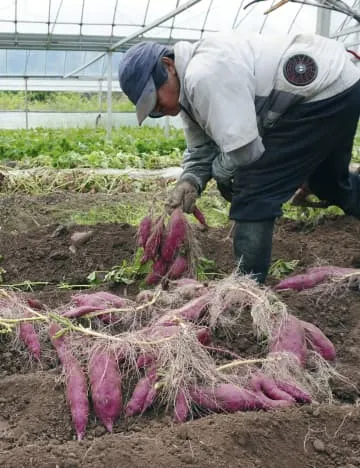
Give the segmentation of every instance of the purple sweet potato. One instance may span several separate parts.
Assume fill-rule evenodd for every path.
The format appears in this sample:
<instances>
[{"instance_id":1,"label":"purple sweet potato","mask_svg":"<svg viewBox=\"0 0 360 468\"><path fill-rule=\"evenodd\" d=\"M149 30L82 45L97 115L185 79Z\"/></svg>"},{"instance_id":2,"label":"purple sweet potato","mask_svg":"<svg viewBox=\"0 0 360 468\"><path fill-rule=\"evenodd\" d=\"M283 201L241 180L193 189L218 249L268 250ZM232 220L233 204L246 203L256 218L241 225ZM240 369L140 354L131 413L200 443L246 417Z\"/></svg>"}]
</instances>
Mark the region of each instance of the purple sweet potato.
<instances>
[{"instance_id":1,"label":"purple sweet potato","mask_svg":"<svg viewBox=\"0 0 360 468\"><path fill-rule=\"evenodd\" d=\"M276 290L293 289L299 291L312 288L323 281L329 276L327 272L319 270L321 271L313 271L309 273L305 273L300 275L296 275L292 277L287 278L281 281L276 285L274 289Z\"/></svg>"},{"instance_id":2,"label":"purple sweet potato","mask_svg":"<svg viewBox=\"0 0 360 468\"><path fill-rule=\"evenodd\" d=\"M282 352L292 353L298 359L301 366L305 368L307 356L307 349L304 329L299 319L292 315L288 315L281 323L278 329L274 332L272 337L270 337L270 343L269 348L271 353Z\"/></svg>"},{"instance_id":3,"label":"purple sweet potato","mask_svg":"<svg viewBox=\"0 0 360 468\"><path fill-rule=\"evenodd\" d=\"M72 296L73 302L78 306L98 306L102 308L111 308L109 307L118 308L123 308L126 304L126 299L122 297L116 295L105 291L97 291L99 292L84 294L77 294Z\"/></svg>"},{"instance_id":4,"label":"purple sweet potato","mask_svg":"<svg viewBox=\"0 0 360 468\"><path fill-rule=\"evenodd\" d=\"M155 285L159 283L166 274L167 273L168 265L164 262L162 258L159 258L159 259L155 261L152 267L152 271L147 275L145 279L145 283L148 285Z\"/></svg>"},{"instance_id":5,"label":"purple sweet potato","mask_svg":"<svg viewBox=\"0 0 360 468\"><path fill-rule=\"evenodd\" d=\"M87 389L87 382L86 377L78 361L68 348L64 337L55 338L55 335L60 329L57 324L51 324L49 330L49 332L52 343L55 348L63 366L65 376L66 394L78 440L82 440L85 434L89 413L89 405Z\"/></svg>"},{"instance_id":6,"label":"purple sweet potato","mask_svg":"<svg viewBox=\"0 0 360 468\"><path fill-rule=\"evenodd\" d=\"M178 255L173 262L169 268L168 275L169 280L174 280L180 278L187 271L188 267L188 263L186 258L181 255Z\"/></svg>"},{"instance_id":7,"label":"purple sweet potato","mask_svg":"<svg viewBox=\"0 0 360 468\"><path fill-rule=\"evenodd\" d=\"M176 398L174 412L174 422L185 422L188 416L190 410L189 405L186 399L185 392L181 389L179 389Z\"/></svg>"},{"instance_id":8,"label":"purple sweet potato","mask_svg":"<svg viewBox=\"0 0 360 468\"><path fill-rule=\"evenodd\" d=\"M104 309L104 307L98 306L78 306L80 307L76 307L69 309L62 314L64 317L71 318L77 318L82 317L82 316L92 312L96 312Z\"/></svg>"},{"instance_id":9,"label":"purple sweet potato","mask_svg":"<svg viewBox=\"0 0 360 468\"><path fill-rule=\"evenodd\" d=\"M167 230L161 250L161 258L167 263L171 263L176 255L178 250L181 246L186 238L187 228L187 222L185 217L181 209L177 208L172 212L167 228Z\"/></svg>"},{"instance_id":10,"label":"purple sweet potato","mask_svg":"<svg viewBox=\"0 0 360 468\"><path fill-rule=\"evenodd\" d=\"M181 318L187 321L198 321L209 304L211 299L209 295L205 294L192 300L188 302L183 306L177 309L172 310L168 313L160 318L156 323L156 325L163 325L169 322L175 318Z\"/></svg>"},{"instance_id":11,"label":"purple sweet potato","mask_svg":"<svg viewBox=\"0 0 360 468\"><path fill-rule=\"evenodd\" d=\"M95 412L98 417L102 422L108 431L112 432L113 425L115 421L119 416L122 410L121 378L117 362L113 354L103 351L95 351L89 359L88 369L91 391L91 395Z\"/></svg>"},{"instance_id":12,"label":"purple sweet potato","mask_svg":"<svg viewBox=\"0 0 360 468\"><path fill-rule=\"evenodd\" d=\"M146 243L151 233L152 225L152 220L150 216L145 216L140 223L138 230L137 241L137 245L140 247L145 248Z\"/></svg>"},{"instance_id":13,"label":"purple sweet potato","mask_svg":"<svg viewBox=\"0 0 360 468\"><path fill-rule=\"evenodd\" d=\"M200 223L205 229L208 229L209 227L207 223L204 215L201 211L196 205L193 211L193 214L194 216Z\"/></svg>"},{"instance_id":14,"label":"purple sweet potato","mask_svg":"<svg viewBox=\"0 0 360 468\"><path fill-rule=\"evenodd\" d=\"M164 217L162 216L156 220L151 233L147 240L144 250L144 253L141 262L143 264L150 260L156 260L157 257L160 250L161 245L164 232L165 228L164 223Z\"/></svg>"},{"instance_id":15,"label":"purple sweet potato","mask_svg":"<svg viewBox=\"0 0 360 468\"><path fill-rule=\"evenodd\" d=\"M89 415L89 403L88 398L87 383L85 375L78 361L73 356L71 359L67 358L67 363L65 371L66 377L66 390L67 398L70 408L73 422L78 440L82 440L85 434L87 424Z\"/></svg>"},{"instance_id":16,"label":"purple sweet potato","mask_svg":"<svg viewBox=\"0 0 360 468\"><path fill-rule=\"evenodd\" d=\"M32 322L21 322L19 326L19 336L20 340L24 343L32 357L39 361L40 359L41 347L39 337ZM26 317L31 317L30 313L27 312L23 315Z\"/></svg>"},{"instance_id":17,"label":"purple sweet potato","mask_svg":"<svg viewBox=\"0 0 360 468\"><path fill-rule=\"evenodd\" d=\"M292 384L286 382L280 381L276 381L277 387L292 396L296 401L304 403L311 403L312 400L311 395L300 388Z\"/></svg>"},{"instance_id":18,"label":"purple sweet potato","mask_svg":"<svg viewBox=\"0 0 360 468\"><path fill-rule=\"evenodd\" d=\"M65 338L64 336L56 337L55 336L57 333L61 331L61 329L59 325L55 323L51 323L49 327L49 335L51 342L55 349L62 364L67 361L66 360L66 356L69 351L66 344Z\"/></svg>"},{"instance_id":19,"label":"purple sweet potato","mask_svg":"<svg viewBox=\"0 0 360 468\"><path fill-rule=\"evenodd\" d=\"M44 307L44 306L38 299L34 298L27 298L26 300L28 305L33 309L39 311L45 308Z\"/></svg>"},{"instance_id":20,"label":"purple sweet potato","mask_svg":"<svg viewBox=\"0 0 360 468\"><path fill-rule=\"evenodd\" d=\"M208 388L198 388L190 390L190 394L193 401L200 406L211 411L218 411L231 412L253 410L263 408L265 405L263 399L258 397L255 393L251 391L233 384L220 384L212 389Z\"/></svg>"},{"instance_id":21,"label":"purple sweet potato","mask_svg":"<svg viewBox=\"0 0 360 468\"><path fill-rule=\"evenodd\" d=\"M273 379L262 374L259 374L252 377L250 383L252 389L256 392L262 392L268 397L273 400L282 400L289 401L294 403L295 399L289 394L278 387L276 382Z\"/></svg>"},{"instance_id":22,"label":"purple sweet potato","mask_svg":"<svg viewBox=\"0 0 360 468\"><path fill-rule=\"evenodd\" d=\"M303 326L305 331L305 335L310 347L315 351L321 355L325 360L330 361L334 361L336 357L336 352L335 348L333 344L324 334L320 329L313 324L304 321L300 321L301 325Z\"/></svg>"},{"instance_id":23,"label":"purple sweet potato","mask_svg":"<svg viewBox=\"0 0 360 468\"><path fill-rule=\"evenodd\" d=\"M152 272L150 272L146 275L145 280L145 282L147 286L153 286L157 285L161 281L161 277L158 275Z\"/></svg>"},{"instance_id":24,"label":"purple sweet potato","mask_svg":"<svg viewBox=\"0 0 360 468\"><path fill-rule=\"evenodd\" d=\"M138 356L136 363L137 368L147 368L154 365L154 364L156 360L156 356L150 353L143 353Z\"/></svg>"},{"instance_id":25,"label":"purple sweet potato","mask_svg":"<svg viewBox=\"0 0 360 468\"><path fill-rule=\"evenodd\" d=\"M152 404L156 396L156 392L154 387L157 377L155 369L151 369L143 378L139 380L134 390L131 398L127 404L125 410L125 416L131 416L141 414L147 410Z\"/></svg>"}]
</instances>

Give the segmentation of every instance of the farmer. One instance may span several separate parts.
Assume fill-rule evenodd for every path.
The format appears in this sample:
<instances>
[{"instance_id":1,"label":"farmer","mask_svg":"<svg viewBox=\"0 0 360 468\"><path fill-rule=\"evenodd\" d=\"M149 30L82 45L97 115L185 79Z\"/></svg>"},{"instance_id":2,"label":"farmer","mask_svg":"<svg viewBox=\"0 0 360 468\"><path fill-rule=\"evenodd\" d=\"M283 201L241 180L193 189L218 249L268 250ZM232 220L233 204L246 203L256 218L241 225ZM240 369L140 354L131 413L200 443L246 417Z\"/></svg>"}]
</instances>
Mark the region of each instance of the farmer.
<instances>
[{"instance_id":1,"label":"farmer","mask_svg":"<svg viewBox=\"0 0 360 468\"><path fill-rule=\"evenodd\" d=\"M360 73L341 43L317 35L303 34L274 37L259 35L246 36L233 32L227 35L205 38L195 43L179 42L172 48L156 43L143 42L129 49L122 59L119 70L120 87L135 105L139 125L147 117L181 114L187 146L184 154L182 175L166 203L170 210L180 207L186 212L192 212L197 199L210 179L214 178L222 195L231 203L230 218L235 220L234 251L242 272L255 275L259 282L264 282L268 272L271 256L274 220L282 214L282 205L304 184L319 198L342 208L346 214L360 218L360 176L348 172L360 110Z\"/></svg>"}]
</instances>

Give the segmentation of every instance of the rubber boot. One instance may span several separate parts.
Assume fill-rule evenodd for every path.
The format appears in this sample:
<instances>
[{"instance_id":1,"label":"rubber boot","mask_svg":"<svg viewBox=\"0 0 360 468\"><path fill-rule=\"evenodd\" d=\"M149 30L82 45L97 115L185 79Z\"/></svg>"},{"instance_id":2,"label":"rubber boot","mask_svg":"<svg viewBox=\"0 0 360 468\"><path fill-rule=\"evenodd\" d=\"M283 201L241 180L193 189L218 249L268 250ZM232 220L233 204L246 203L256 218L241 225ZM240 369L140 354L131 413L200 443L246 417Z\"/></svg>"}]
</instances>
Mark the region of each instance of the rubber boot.
<instances>
[{"instance_id":1,"label":"rubber boot","mask_svg":"<svg viewBox=\"0 0 360 468\"><path fill-rule=\"evenodd\" d=\"M264 283L267 276L271 260L272 246L272 239L275 219L260 221L246 221L236 222L234 233L233 244L235 257L239 261L239 265L238 269L239 273L247 274L251 274L260 284Z\"/></svg>"}]
</instances>

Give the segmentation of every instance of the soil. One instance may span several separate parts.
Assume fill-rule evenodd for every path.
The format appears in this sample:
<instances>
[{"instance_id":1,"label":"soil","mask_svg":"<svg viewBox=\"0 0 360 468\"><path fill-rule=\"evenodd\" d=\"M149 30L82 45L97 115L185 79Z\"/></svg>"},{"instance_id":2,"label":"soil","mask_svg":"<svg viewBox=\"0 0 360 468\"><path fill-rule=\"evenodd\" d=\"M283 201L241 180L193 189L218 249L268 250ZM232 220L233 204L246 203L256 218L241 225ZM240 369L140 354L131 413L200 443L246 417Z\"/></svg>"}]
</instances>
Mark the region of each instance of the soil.
<instances>
[{"instance_id":1,"label":"soil","mask_svg":"<svg viewBox=\"0 0 360 468\"><path fill-rule=\"evenodd\" d=\"M40 468L101 467L196 467L287 468L349 468L360 467L360 408L358 404L360 381L360 304L358 291L348 291L341 296L323 297L293 292L284 292L280 295L294 314L319 326L335 344L338 356L336 368L346 379L336 379L331 383L335 400L331 403L312 404L275 412L255 412L211 415L175 426L169 416L150 412L139 418L117 421L112 434L108 434L95 418L91 417L85 441L75 442L61 377L53 354L46 355L41 365L31 362L19 344L10 343L7 337L0 338L0 466L5 468L34 467ZM94 270L107 270L134 255L136 228L126 224L100 224L89 226L64 225L64 210L96 203L113 203L117 201L103 195L75 194L67 193L41 197L22 196L4 197L0 200L0 253L3 259L0 265L5 271L4 281L9 284L33 281L49 283L23 295L37 298L50 306L57 306L69 300L73 291L58 288L59 283L86 284L86 276ZM274 239L273 259L299 260L298 271L319 262L348 267L360 267L360 222L348 217L338 217L326 220L309 232L295 222L282 220L278 223ZM196 234L205 257L215 260L219 271L230 273L234 267L231 242L226 239L229 229L227 225L222 229L211 229L207 234L197 229ZM243 353L254 354L255 342L249 326L244 326L244 332L235 347ZM72 232L93 230L89 240L72 253L69 247ZM112 287L116 292L132 296L137 285Z\"/></svg>"}]
</instances>

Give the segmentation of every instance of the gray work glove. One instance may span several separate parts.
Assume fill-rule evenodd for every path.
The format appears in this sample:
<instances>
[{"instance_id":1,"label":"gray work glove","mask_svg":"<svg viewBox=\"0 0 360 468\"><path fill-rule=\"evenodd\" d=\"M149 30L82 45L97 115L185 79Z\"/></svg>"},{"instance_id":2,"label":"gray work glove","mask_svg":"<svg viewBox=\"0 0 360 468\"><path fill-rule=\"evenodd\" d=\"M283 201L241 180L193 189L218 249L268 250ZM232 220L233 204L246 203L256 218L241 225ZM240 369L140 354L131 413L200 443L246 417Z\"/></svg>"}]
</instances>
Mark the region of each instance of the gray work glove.
<instances>
[{"instance_id":1,"label":"gray work glove","mask_svg":"<svg viewBox=\"0 0 360 468\"><path fill-rule=\"evenodd\" d=\"M198 196L198 189L195 185L190 182L186 180L180 180L174 189L170 194L166 202L166 210L170 213L176 208L180 207L184 212L188 213L192 213L195 207L196 200Z\"/></svg>"}]
</instances>

